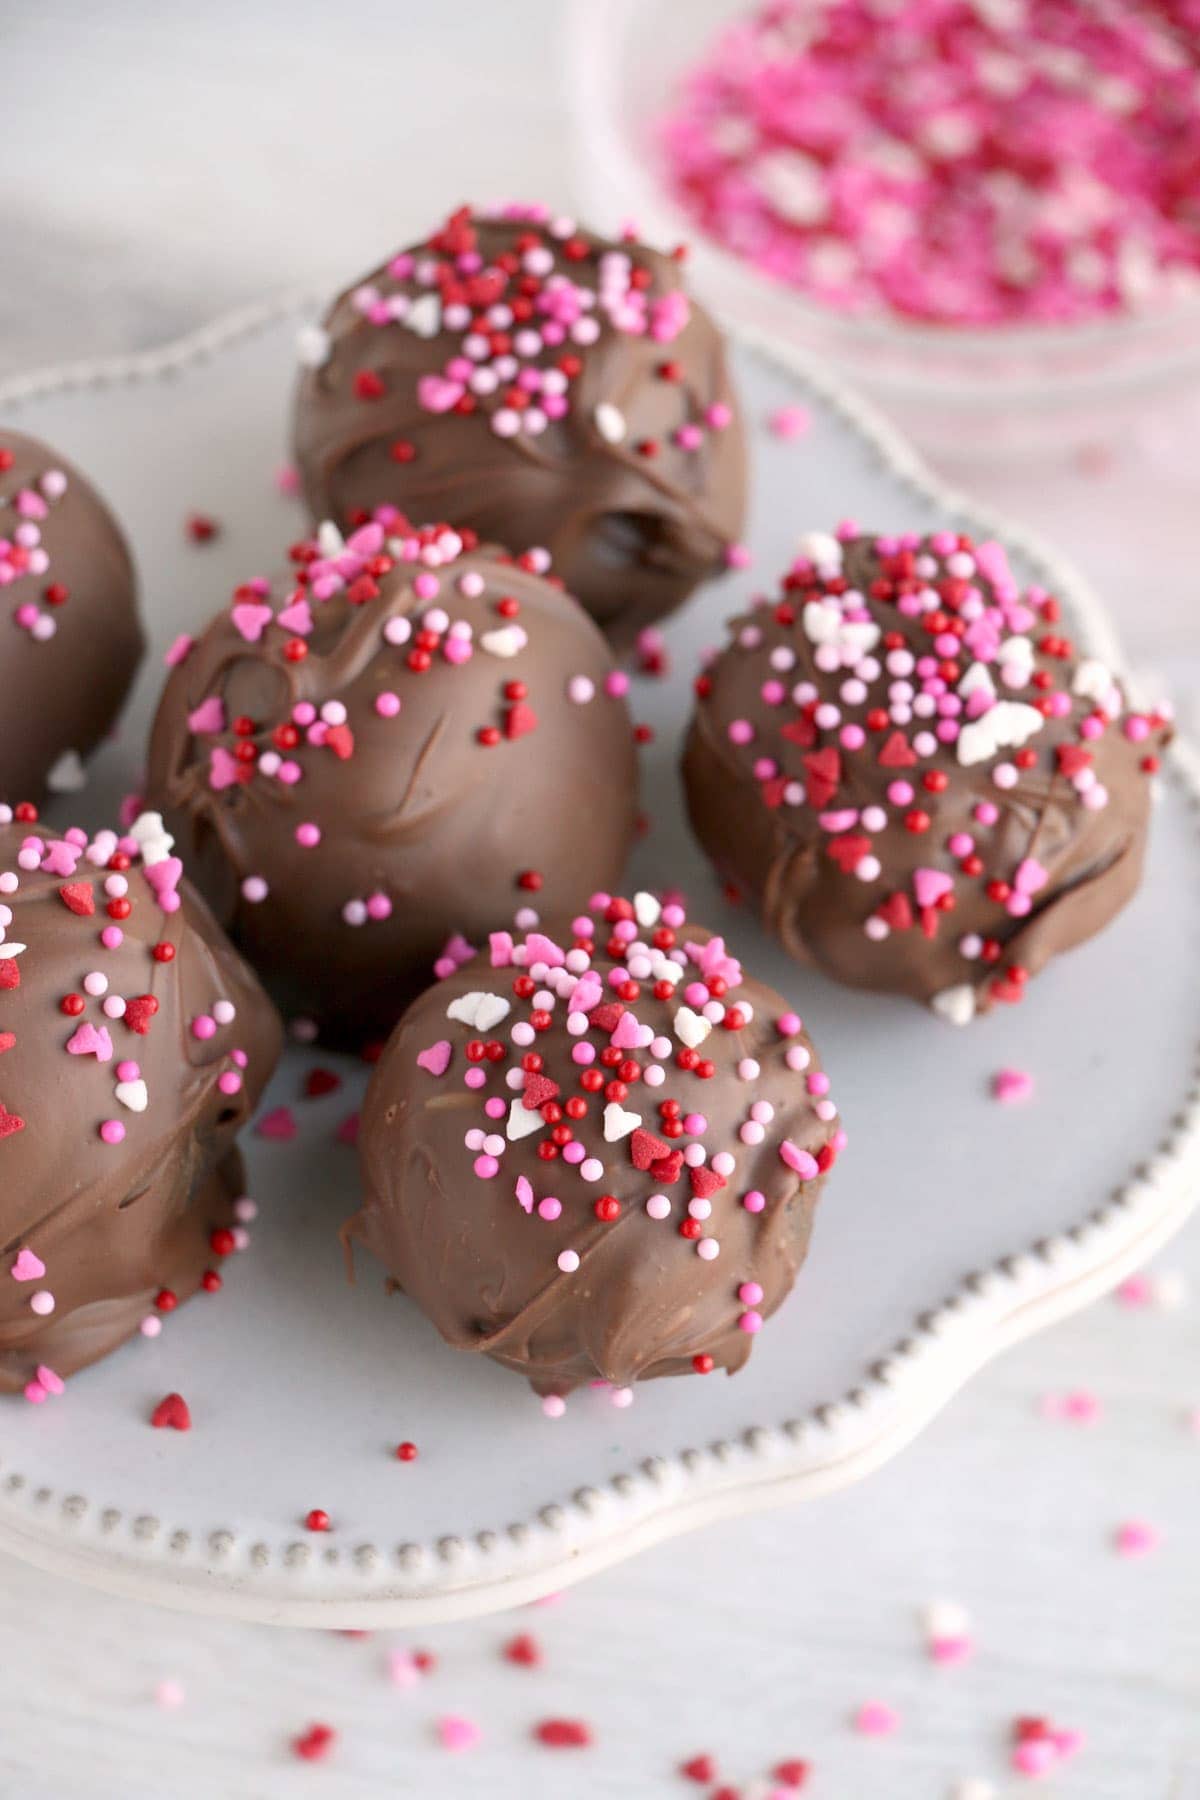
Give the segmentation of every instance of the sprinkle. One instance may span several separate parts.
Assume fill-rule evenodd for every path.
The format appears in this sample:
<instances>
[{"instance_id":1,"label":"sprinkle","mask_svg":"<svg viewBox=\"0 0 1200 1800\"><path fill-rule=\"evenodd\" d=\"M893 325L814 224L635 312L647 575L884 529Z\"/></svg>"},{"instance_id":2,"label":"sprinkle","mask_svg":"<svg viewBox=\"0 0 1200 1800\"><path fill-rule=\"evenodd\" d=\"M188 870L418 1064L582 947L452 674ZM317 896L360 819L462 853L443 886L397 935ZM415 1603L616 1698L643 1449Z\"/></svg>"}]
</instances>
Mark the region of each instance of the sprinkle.
<instances>
[{"instance_id":1,"label":"sprinkle","mask_svg":"<svg viewBox=\"0 0 1200 1800\"><path fill-rule=\"evenodd\" d=\"M1162 1539L1161 1534L1155 1526L1145 1520L1135 1519L1124 1522L1117 1528L1114 1541L1117 1554L1126 1559L1138 1559L1150 1554L1160 1546Z\"/></svg>"},{"instance_id":2,"label":"sprinkle","mask_svg":"<svg viewBox=\"0 0 1200 1800\"><path fill-rule=\"evenodd\" d=\"M993 1097L998 1101L1009 1104L1025 1101L1032 1097L1034 1090L1034 1081L1031 1074L1015 1068L1005 1068L996 1072L992 1079L991 1085Z\"/></svg>"},{"instance_id":3,"label":"sprinkle","mask_svg":"<svg viewBox=\"0 0 1200 1800\"><path fill-rule=\"evenodd\" d=\"M158 1429L169 1428L182 1433L191 1429L192 1423L189 1407L183 1397L175 1391L168 1394L156 1405L151 1414L150 1419L151 1425Z\"/></svg>"},{"instance_id":4,"label":"sprinkle","mask_svg":"<svg viewBox=\"0 0 1200 1800\"><path fill-rule=\"evenodd\" d=\"M876 1700L864 1703L855 1714L854 1727L862 1735L875 1737L890 1736L898 1730L901 1722L898 1713L885 1702Z\"/></svg>"},{"instance_id":5,"label":"sprinkle","mask_svg":"<svg viewBox=\"0 0 1200 1800\"><path fill-rule=\"evenodd\" d=\"M479 1726L469 1718L459 1715L445 1715L436 1721L436 1732L443 1748L456 1753L476 1748L482 1740L483 1735Z\"/></svg>"},{"instance_id":6,"label":"sprinkle","mask_svg":"<svg viewBox=\"0 0 1200 1800\"><path fill-rule=\"evenodd\" d=\"M589 1726L582 1721L571 1719L547 1719L533 1727L533 1735L538 1742L549 1748L581 1748L590 1746L593 1742L593 1735Z\"/></svg>"}]
</instances>

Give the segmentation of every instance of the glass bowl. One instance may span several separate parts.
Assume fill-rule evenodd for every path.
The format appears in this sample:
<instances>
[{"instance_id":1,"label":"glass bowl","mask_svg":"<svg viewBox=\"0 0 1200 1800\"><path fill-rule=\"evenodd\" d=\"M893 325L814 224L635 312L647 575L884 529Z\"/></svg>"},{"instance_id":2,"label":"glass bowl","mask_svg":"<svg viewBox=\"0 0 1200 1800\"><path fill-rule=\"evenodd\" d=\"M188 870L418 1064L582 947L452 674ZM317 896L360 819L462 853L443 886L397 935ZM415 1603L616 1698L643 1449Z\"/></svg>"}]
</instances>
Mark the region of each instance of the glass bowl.
<instances>
[{"instance_id":1,"label":"glass bowl","mask_svg":"<svg viewBox=\"0 0 1200 1800\"><path fill-rule=\"evenodd\" d=\"M1072 325L948 328L887 316L847 317L767 278L700 232L667 188L655 128L677 92L681 78L729 19L750 10L750 0L570 0L563 18L578 192L592 223L633 220L641 234L657 243L689 242L692 283L727 322L816 353L877 401L930 453L960 460L1070 451L1142 424L1150 413L1169 412L1200 389L1200 300L1192 297L1161 310Z\"/></svg>"}]
</instances>

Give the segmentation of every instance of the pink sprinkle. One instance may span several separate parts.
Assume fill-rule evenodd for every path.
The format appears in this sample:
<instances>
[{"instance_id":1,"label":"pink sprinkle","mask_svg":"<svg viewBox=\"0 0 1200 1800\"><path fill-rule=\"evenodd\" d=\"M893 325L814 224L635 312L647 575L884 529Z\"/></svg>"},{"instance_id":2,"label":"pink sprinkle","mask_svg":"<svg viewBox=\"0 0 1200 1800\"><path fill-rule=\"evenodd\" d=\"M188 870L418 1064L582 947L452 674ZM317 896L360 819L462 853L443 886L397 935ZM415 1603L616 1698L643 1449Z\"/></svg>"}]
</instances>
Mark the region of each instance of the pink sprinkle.
<instances>
[{"instance_id":1,"label":"pink sprinkle","mask_svg":"<svg viewBox=\"0 0 1200 1800\"><path fill-rule=\"evenodd\" d=\"M482 1733L478 1725L466 1717L455 1715L448 1715L439 1719L436 1726L438 1737L443 1747L449 1751L458 1752L473 1749L482 1741Z\"/></svg>"},{"instance_id":2,"label":"pink sprinkle","mask_svg":"<svg viewBox=\"0 0 1200 1800\"><path fill-rule=\"evenodd\" d=\"M992 1078L992 1092L995 1099L1002 1103L1009 1104L1021 1102L1031 1098L1034 1091L1034 1081L1031 1074L1015 1068L1005 1068L998 1071Z\"/></svg>"},{"instance_id":3,"label":"pink sprinkle","mask_svg":"<svg viewBox=\"0 0 1200 1800\"><path fill-rule=\"evenodd\" d=\"M1146 1274L1136 1274L1127 1278L1115 1289L1115 1297L1118 1303L1129 1308L1140 1308L1150 1305L1153 1300L1153 1283Z\"/></svg>"},{"instance_id":4,"label":"pink sprinkle","mask_svg":"<svg viewBox=\"0 0 1200 1800\"><path fill-rule=\"evenodd\" d=\"M1148 1521L1135 1519L1123 1523L1116 1529L1115 1542L1117 1554L1128 1559L1137 1559L1150 1554L1160 1546L1162 1540L1160 1531Z\"/></svg>"},{"instance_id":5,"label":"pink sprinkle","mask_svg":"<svg viewBox=\"0 0 1200 1800\"><path fill-rule=\"evenodd\" d=\"M300 479L298 470L292 464L284 464L277 468L274 477L274 485L279 493L287 497L292 497L300 492Z\"/></svg>"},{"instance_id":6,"label":"pink sprinkle","mask_svg":"<svg viewBox=\"0 0 1200 1800\"><path fill-rule=\"evenodd\" d=\"M169 668L174 668L184 661L194 646L195 640L190 635L182 634L175 638L164 655L164 665Z\"/></svg>"},{"instance_id":7,"label":"pink sprinkle","mask_svg":"<svg viewBox=\"0 0 1200 1800\"><path fill-rule=\"evenodd\" d=\"M929 1646L930 1656L935 1663L944 1666L953 1666L968 1660L974 1649L972 1640L965 1636L931 1638Z\"/></svg>"},{"instance_id":8,"label":"pink sprinkle","mask_svg":"<svg viewBox=\"0 0 1200 1800\"><path fill-rule=\"evenodd\" d=\"M811 428L812 422L811 414L807 408L797 405L787 405L773 410L768 418L768 426L773 435L785 441L791 441L806 435Z\"/></svg>"},{"instance_id":9,"label":"pink sprinkle","mask_svg":"<svg viewBox=\"0 0 1200 1800\"><path fill-rule=\"evenodd\" d=\"M298 1126L291 1108L285 1105L281 1105L260 1116L254 1127L256 1135L271 1141L285 1142L294 1139L298 1133Z\"/></svg>"},{"instance_id":10,"label":"pink sprinkle","mask_svg":"<svg viewBox=\"0 0 1200 1800\"><path fill-rule=\"evenodd\" d=\"M727 566L732 569L742 570L751 566L753 559L752 553L748 545L741 543L732 543L726 547L724 560Z\"/></svg>"},{"instance_id":11,"label":"pink sprinkle","mask_svg":"<svg viewBox=\"0 0 1200 1800\"><path fill-rule=\"evenodd\" d=\"M808 1152L802 1149L789 1139L785 1139L779 1146L779 1157L788 1168L799 1175L802 1180L811 1180L820 1172L815 1158Z\"/></svg>"},{"instance_id":12,"label":"pink sprinkle","mask_svg":"<svg viewBox=\"0 0 1200 1800\"><path fill-rule=\"evenodd\" d=\"M164 1678L157 1683L154 1690L155 1703L160 1707L169 1710L174 1710L183 1705L185 1698L185 1691L181 1683L171 1678Z\"/></svg>"},{"instance_id":13,"label":"pink sprinkle","mask_svg":"<svg viewBox=\"0 0 1200 1800\"><path fill-rule=\"evenodd\" d=\"M887 1704L881 1701L870 1701L861 1706L855 1716L854 1723L855 1729L862 1735L877 1737L892 1735L898 1730L901 1722L899 1714Z\"/></svg>"},{"instance_id":14,"label":"pink sprinkle","mask_svg":"<svg viewBox=\"0 0 1200 1800\"><path fill-rule=\"evenodd\" d=\"M450 1040L439 1040L427 1048L419 1052L416 1058L417 1065L436 1077L444 1076L452 1060L453 1050Z\"/></svg>"},{"instance_id":15,"label":"pink sprinkle","mask_svg":"<svg viewBox=\"0 0 1200 1800\"><path fill-rule=\"evenodd\" d=\"M18 1252L9 1273L15 1281L23 1282L39 1279L47 1273L44 1262L28 1247L22 1247Z\"/></svg>"},{"instance_id":16,"label":"pink sprinkle","mask_svg":"<svg viewBox=\"0 0 1200 1800\"><path fill-rule=\"evenodd\" d=\"M124 1125L119 1120L107 1120L102 1123L99 1129L99 1134L103 1142L111 1146L119 1145L124 1139L126 1134Z\"/></svg>"},{"instance_id":17,"label":"pink sprinkle","mask_svg":"<svg viewBox=\"0 0 1200 1800\"><path fill-rule=\"evenodd\" d=\"M387 1666L390 1679L394 1685L403 1688L415 1686L420 1682L422 1672L420 1666L411 1652L401 1649L392 1649L387 1654Z\"/></svg>"},{"instance_id":18,"label":"pink sprinkle","mask_svg":"<svg viewBox=\"0 0 1200 1800\"><path fill-rule=\"evenodd\" d=\"M294 834L297 843L306 848L316 847L321 841L321 830L314 822L304 822L297 826Z\"/></svg>"}]
</instances>

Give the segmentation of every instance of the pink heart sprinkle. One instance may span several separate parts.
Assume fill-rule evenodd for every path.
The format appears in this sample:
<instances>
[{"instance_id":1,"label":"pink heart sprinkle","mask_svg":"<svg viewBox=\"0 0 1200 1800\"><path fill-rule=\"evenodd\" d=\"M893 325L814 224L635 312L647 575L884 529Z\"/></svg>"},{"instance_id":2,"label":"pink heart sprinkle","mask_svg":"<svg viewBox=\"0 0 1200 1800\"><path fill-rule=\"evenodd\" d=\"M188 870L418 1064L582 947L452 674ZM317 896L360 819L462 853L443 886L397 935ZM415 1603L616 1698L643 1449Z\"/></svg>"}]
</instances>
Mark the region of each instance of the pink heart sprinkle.
<instances>
[{"instance_id":1,"label":"pink heart sprinkle","mask_svg":"<svg viewBox=\"0 0 1200 1800\"><path fill-rule=\"evenodd\" d=\"M215 791L220 791L238 783L241 766L230 752L222 746L214 746L210 756L209 785Z\"/></svg>"},{"instance_id":2,"label":"pink heart sprinkle","mask_svg":"<svg viewBox=\"0 0 1200 1800\"><path fill-rule=\"evenodd\" d=\"M399 1649L392 1649L388 1654L388 1670L390 1678L394 1685L407 1688L415 1685L420 1681L421 1671L411 1652Z\"/></svg>"},{"instance_id":3,"label":"pink heart sprinkle","mask_svg":"<svg viewBox=\"0 0 1200 1800\"><path fill-rule=\"evenodd\" d=\"M1027 1072L1014 1068L1003 1068L995 1074L992 1081L992 1090L994 1098L1001 1103L1010 1104L1024 1101L1032 1097L1034 1090L1033 1077Z\"/></svg>"},{"instance_id":4,"label":"pink heart sprinkle","mask_svg":"<svg viewBox=\"0 0 1200 1800\"><path fill-rule=\"evenodd\" d=\"M777 408L769 415L768 426L773 435L784 441L790 441L805 435L811 427L811 415L807 408L797 405L790 405Z\"/></svg>"},{"instance_id":5,"label":"pink heart sprinkle","mask_svg":"<svg viewBox=\"0 0 1200 1800\"><path fill-rule=\"evenodd\" d=\"M39 1279L45 1274L46 1268L41 1259L29 1247L22 1247L18 1252L10 1271L12 1278L21 1282Z\"/></svg>"},{"instance_id":6,"label":"pink heart sprinkle","mask_svg":"<svg viewBox=\"0 0 1200 1800\"><path fill-rule=\"evenodd\" d=\"M193 637L187 634L181 634L174 639L164 655L164 663L166 667L171 668L176 667L184 661L194 646L195 641Z\"/></svg>"},{"instance_id":7,"label":"pink heart sprinkle","mask_svg":"<svg viewBox=\"0 0 1200 1800\"><path fill-rule=\"evenodd\" d=\"M346 549L351 555L366 560L375 556L383 549L385 538L384 528L379 522L371 522L356 529L346 541Z\"/></svg>"},{"instance_id":8,"label":"pink heart sprinkle","mask_svg":"<svg viewBox=\"0 0 1200 1800\"><path fill-rule=\"evenodd\" d=\"M73 1034L66 1044L67 1051L74 1056L94 1054L99 1062L107 1063L113 1055L112 1039L106 1027L98 1028L89 1021L84 1021Z\"/></svg>"},{"instance_id":9,"label":"pink heart sprinkle","mask_svg":"<svg viewBox=\"0 0 1200 1800\"><path fill-rule=\"evenodd\" d=\"M913 890L918 906L922 908L935 906L941 898L953 889L953 878L946 872L928 868L917 868L913 875Z\"/></svg>"},{"instance_id":10,"label":"pink heart sprinkle","mask_svg":"<svg viewBox=\"0 0 1200 1800\"><path fill-rule=\"evenodd\" d=\"M297 1123L290 1107L282 1105L261 1116L254 1127L256 1134L271 1141L289 1141L295 1138L298 1132Z\"/></svg>"},{"instance_id":11,"label":"pink heart sprinkle","mask_svg":"<svg viewBox=\"0 0 1200 1800\"><path fill-rule=\"evenodd\" d=\"M1020 1773L1032 1776L1038 1776L1048 1771L1058 1758L1058 1750L1052 1738L1042 1739L1028 1739L1015 1747L1012 1758L1014 1768Z\"/></svg>"},{"instance_id":12,"label":"pink heart sprinkle","mask_svg":"<svg viewBox=\"0 0 1200 1800\"><path fill-rule=\"evenodd\" d=\"M514 941L511 933L504 931L496 931L489 934L490 960L492 968L511 967Z\"/></svg>"},{"instance_id":13,"label":"pink heart sprinkle","mask_svg":"<svg viewBox=\"0 0 1200 1800\"><path fill-rule=\"evenodd\" d=\"M630 1010L626 1010L620 1017L610 1037L610 1043L614 1048L631 1049L639 1047L641 1033L639 1024L635 1014Z\"/></svg>"},{"instance_id":14,"label":"pink heart sprinkle","mask_svg":"<svg viewBox=\"0 0 1200 1800\"><path fill-rule=\"evenodd\" d=\"M274 615L269 606L247 602L235 604L231 609L230 614L233 624L243 638L250 643L258 643L267 625L272 622Z\"/></svg>"},{"instance_id":15,"label":"pink heart sprinkle","mask_svg":"<svg viewBox=\"0 0 1200 1800\"><path fill-rule=\"evenodd\" d=\"M1036 859L1026 858L1018 866L1014 876L1014 885L1018 893L1028 896L1035 894L1046 885L1049 878L1047 870Z\"/></svg>"},{"instance_id":16,"label":"pink heart sprinkle","mask_svg":"<svg viewBox=\"0 0 1200 1800\"><path fill-rule=\"evenodd\" d=\"M884 1736L891 1735L899 1728L900 1720L898 1713L884 1702L872 1701L861 1706L855 1718L855 1727L861 1734L869 1736Z\"/></svg>"},{"instance_id":17,"label":"pink heart sprinkle","mask_svg":"<svg viewBox=\"0 0 1200 1800\"><path fill-rule=\"evenodd\" d=\"M200 734L218 733L224 730L226 719L224 702L219 695L210 695L188 715L188 726L193 733Z\"/></svg>"},{"instance_id":18,"label":"pink heart sprinkle","mask_svg":"<svg viewBox=\"0 0 1200 1800\"><path fill-rule=\"evenodd\" d=\"M437 1732L442 1745L445 1749L456 1752L467 1750L476 1747L482 1739L482 1732L474 1722L462 1716L450 1715L437 1720Z\"/></svg>"},{"instance_id":19,"label":"pink heart sprinkle","mask_svg":"<svg viewBox=\"0 0 1200 1800\"><path fill-rule=\"evenodd\" d=\"M53 1369L42 1363L36 1366L35 1374L36 1380L48 1394L58 1396L65 1392L65 1382Z\"/></svg>"},{"instance_id":20,"label":"pink heart sprinkle","mask_svg":"<svg viewBox=\"0 0 1200 1800\"><path fill-rule=\"evenodd\" d=\"M285 607L276 617L276 622L282 627L295 635L306 636L312 633L314 625L312 614L307 599L302 596Z\"/></svg>"},{"instance_id":21,"label":"pink heart sprinkle","mask_svg":"<svg viewBox=\"0 0 1200 1800\"><path fill-rule=\"evenodd\" d=\"M543 933L532 931L526 936L527 964L544 963L549 967L561 966L566 962L565 954L559 945Z\"/></svg>"},{"instance_id":22,"label":"pink heart sprinkle","mask_svg":"<svg viewBox=\"0 0 1200 1800\"><path fill-rule=\"evenodd\" d=\"M418 1066L436 1077L444 1076L450 1064L453 1052L452 1043L448 1040L440 1040L418 1053L416 1060Z\"/></svg>"},{"instance_id":23,"label":"pink heart sprinkle","mask_svg":"<svg viewBox=\"0 0 1200 1800\"><path fill-rule=\"evenodd\" d=\"M519 1174L515 1187L516 1197L523 1210L528 1214L532 1214L534 1195L532 1187L527 1177Z\"/></svg>"},{"instance_id":24,"label":"pink heart sprinkle","mask_svg":"<svg viewBox=\"0 0 1200 1800\"><path fill-rule=\"evenodd\" d=\"M779 1152L780 1158L788 1168L799 1175L802 1180L812 1180L819 1172L817 1161L811 1154L797 1146L794 1142L785 1139L780 1145Z\"/></svg>"},{"instance_id":25,"label":"pink heart sprinkle","mask_svg":"<svg viewBox=\"0 0 1200 1800\"><path fill-rule=\"evenodd\" d=\"M969 1637L961 1636L932 1639L929 1647L932 1660L942 1666L958 1664L968 1659L972 1653L973 1643Z\"/></svg>"},{"instance_id":26,"label":"pink heart sprinkle","mask_svg":"<svg viewBox=\"0 0 1200 1800\"><path fill-rule=\"evenodd\" d=\"M435 414L442 414L450 411L464 395L465 391L463 384L436 374L429 374L420 378L417 385L417 395L419 404L423 409Z\"/></svg>"}]
</instances>

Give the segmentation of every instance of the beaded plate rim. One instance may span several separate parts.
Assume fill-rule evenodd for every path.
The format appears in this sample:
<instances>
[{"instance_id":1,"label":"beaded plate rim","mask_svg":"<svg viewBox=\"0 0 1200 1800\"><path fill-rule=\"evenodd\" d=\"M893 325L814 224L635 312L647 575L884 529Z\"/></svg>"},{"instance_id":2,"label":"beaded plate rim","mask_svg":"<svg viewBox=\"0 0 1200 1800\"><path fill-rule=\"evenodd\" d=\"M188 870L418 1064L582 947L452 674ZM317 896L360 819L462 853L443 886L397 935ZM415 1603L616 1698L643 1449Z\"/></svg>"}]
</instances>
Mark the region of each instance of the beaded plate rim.
<instances>
[{"instance_id":1,"label":"beaded plate rim","mask_svg":"<svg viewBox=\"0 0 1200 1800\"><path fill-rule=\"evenodd\" d=\"M700 1525L832 1491L867 1475L910 1442L977 1370L1010 1345L1102 1296L1149 1257L1183 1225L1200 1197L1200 1183L1189 1179L1189 1160L1200 1151L1200 1083L1195 1068L1183 1106L1153 1154L1077 1225L966 1277L839 1398L794 1418L642 1462L604 1483L544 1504L527 1518L473 1534L383 1547L367 1543L318 1549L287 1532L274 1543L250 1541L229 1528L203 1534L173 1527L149 1513L124 1513L30 1479L0 1454L0 1549L42 1568L118 1594L194 1612L300 1626L415 1625L484 1614L529 1602ZM795 347L730 324L737 342L803 385L865 444L894 481L966 530L1000 538L1067 602L1093 653L1120 667L1117 637L1098 598L1080 572L1035 536L943 483L878 411ZM321 297L295 290L226 314L190 335L146 351L52 366L0 380L0 410L56 395L169 380L258 334L313 316ZM1200 823L1200 754L1177 740L1163 768Z\"/></svg>"}]
</instances>

